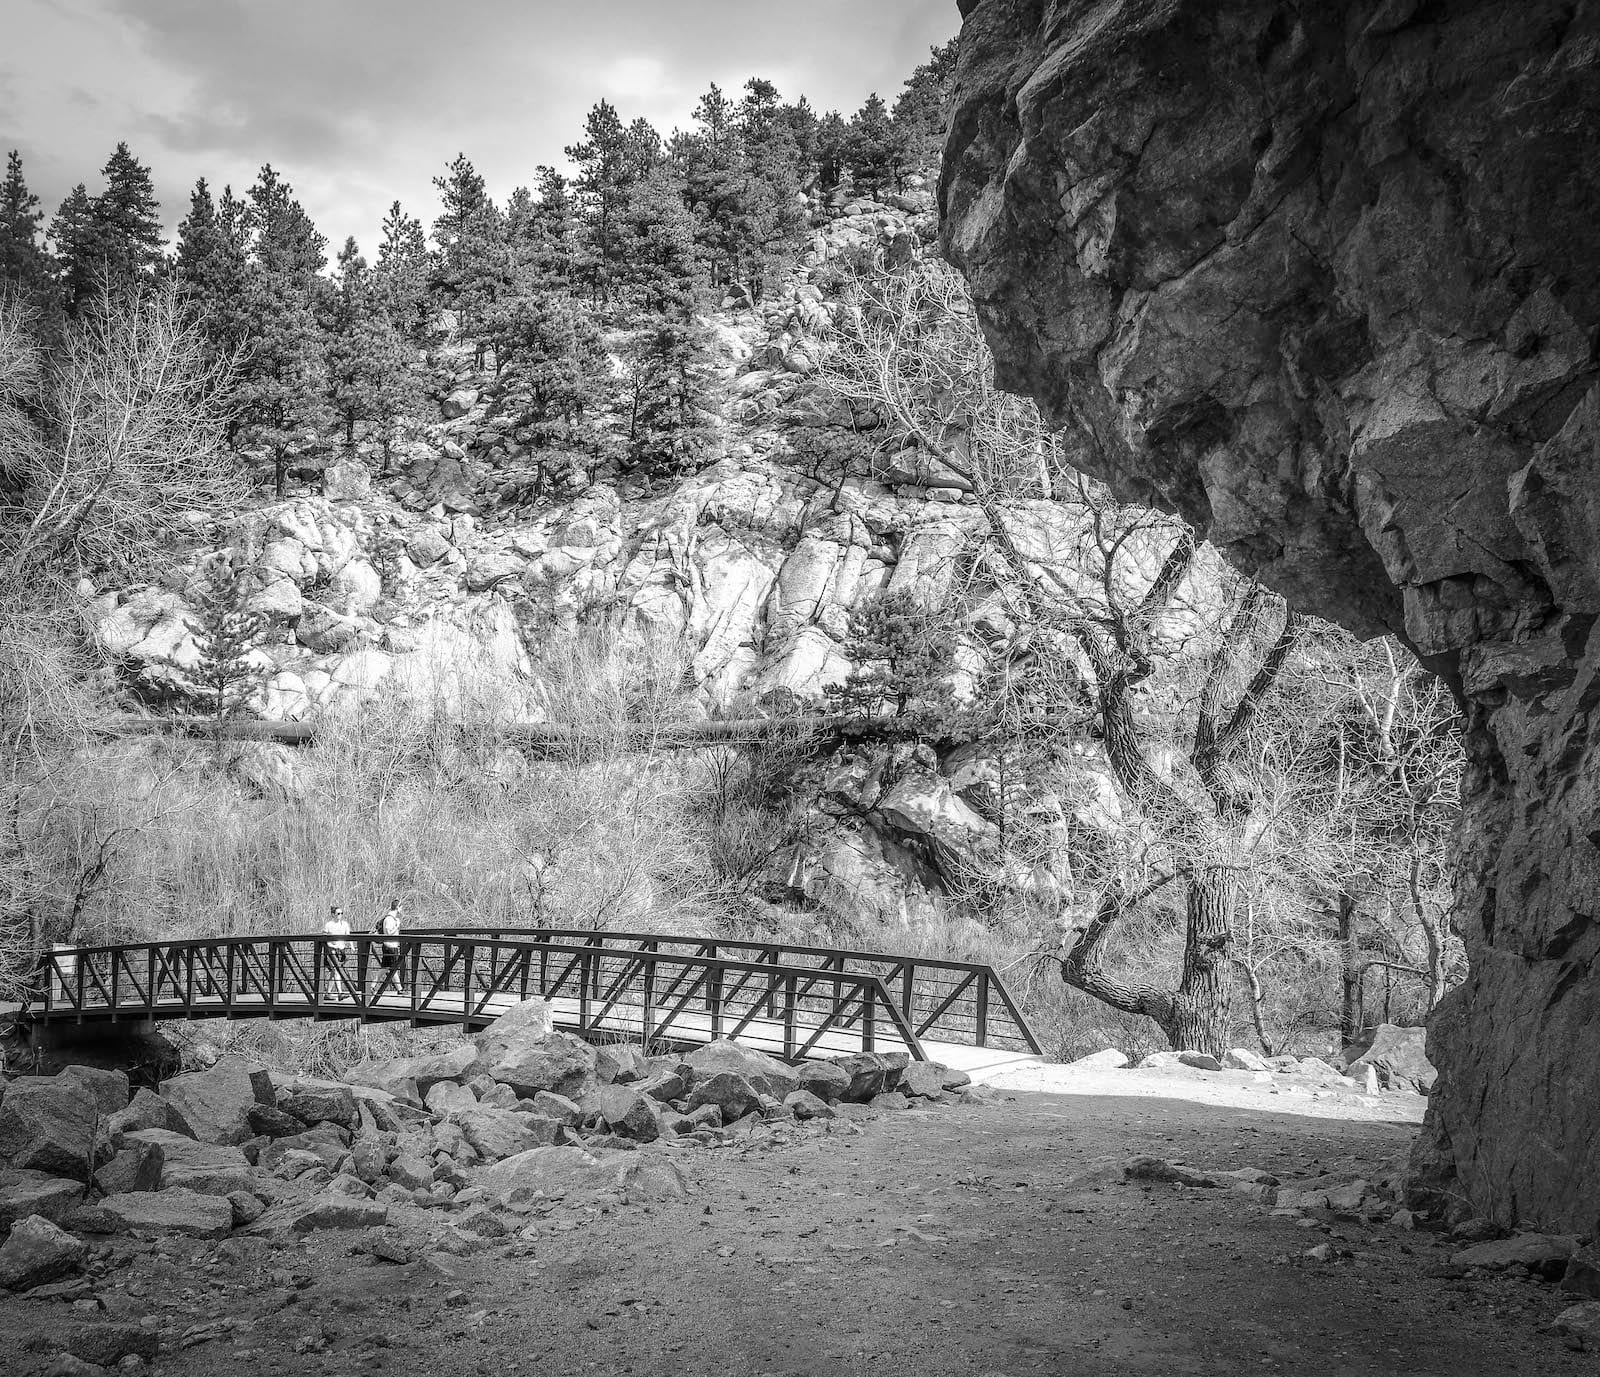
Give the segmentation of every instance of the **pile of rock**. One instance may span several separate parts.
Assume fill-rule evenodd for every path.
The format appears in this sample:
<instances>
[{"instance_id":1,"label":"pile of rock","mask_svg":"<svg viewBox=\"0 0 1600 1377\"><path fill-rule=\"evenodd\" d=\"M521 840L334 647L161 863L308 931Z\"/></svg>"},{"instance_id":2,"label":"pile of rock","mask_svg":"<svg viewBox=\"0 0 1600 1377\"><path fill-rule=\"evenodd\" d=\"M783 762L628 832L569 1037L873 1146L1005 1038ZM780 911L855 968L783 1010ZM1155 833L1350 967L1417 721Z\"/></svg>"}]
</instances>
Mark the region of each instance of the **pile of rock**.
<instances>
[{"instance_id":1,"label":"pile of rock","mask_svg":"<svg viewBox=\"0 0 1600 1377\"><path fill-rule=\"evenodd\" d=\"M345 1081L326 1081L254 1067L232 1059L133 1093L124 1074L72 1066L55 1077L21 1078L0 1088L0 1287L21 1290L61 1283L92 1260L82 1235L224 1237L236 1228L291 1236L329 1228L366 1228L380 1254L404 1261L411 1247L390 1228L392 1209L414 1222L424 1210L444 1213L428 1244L462 1252L515 1232L531 1213L598 1200L679 1198L686 1192L682 1174L663 1150L685 1145L720 1146L782 1130L832 1129L831 1119L968 1097L966 1075L898 1053L867 1053L793 1066L730 1042L716 1042L679 1056L648 1057L635 1048L595 1046L552 1028L549 1004L534 999L509 1011L484 1031L436 1054L357 1065Z\"/></svg>"}]
</instances>

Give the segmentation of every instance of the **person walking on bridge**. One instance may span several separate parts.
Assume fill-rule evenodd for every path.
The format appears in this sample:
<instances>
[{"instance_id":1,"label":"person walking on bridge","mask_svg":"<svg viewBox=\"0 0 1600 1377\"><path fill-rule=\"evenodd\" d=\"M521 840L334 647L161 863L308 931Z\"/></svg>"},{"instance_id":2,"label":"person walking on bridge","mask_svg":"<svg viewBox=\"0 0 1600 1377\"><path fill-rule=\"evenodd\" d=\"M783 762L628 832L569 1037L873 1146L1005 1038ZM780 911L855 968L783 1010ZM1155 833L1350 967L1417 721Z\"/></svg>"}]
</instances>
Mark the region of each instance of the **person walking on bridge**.
<instances>
[{"instance_id":1,"label":"person walking on bridge","mask_svg":"<svg viewBox=\"0 0 1600 1377\"><path fill-rule=\"evenodd\" d=\"M380 965L386 974L380 979L380 994L392 973L397 988L403 995L408 990L405 967L401 957L401 942L402 912L400 900L396 897L374 927L373 932L383 939L379 948Z\"/></svg>"},{"instance_id":2,"label":"person walking on bridge","mask_svg":"<svg viewBox=\"0 0 1600 1377\"><path fill-rule=\"evenodd\" d=\"M346 968L349 953L351 928L340 905L332 905L324 925L324 935L332 940L326 942L327 975L325 996L330 1002L355 997Z\"/></svg>"}]
</instances>

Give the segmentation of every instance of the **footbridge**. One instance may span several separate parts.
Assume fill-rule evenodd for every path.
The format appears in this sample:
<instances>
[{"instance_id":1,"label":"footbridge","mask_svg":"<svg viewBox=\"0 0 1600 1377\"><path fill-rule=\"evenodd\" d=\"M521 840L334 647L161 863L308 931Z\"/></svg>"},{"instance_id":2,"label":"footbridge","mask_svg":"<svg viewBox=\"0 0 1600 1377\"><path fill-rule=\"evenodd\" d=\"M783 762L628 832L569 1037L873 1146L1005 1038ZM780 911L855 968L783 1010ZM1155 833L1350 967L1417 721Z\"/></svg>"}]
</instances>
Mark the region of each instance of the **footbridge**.
<instances>
[{"instance_id":1,"label":"footbridge","mask_svg":"<svg viewBox=\"0 0 1600 1377\"><path fill-rule=\"evenodd\" d=\"M170 1019L245 1018L388 1021L481 1028L518 1002L539 996L552 1001L556 1024L586 1037L670 1048L729 1038L792 1061L862 1051L894 1050L975 1072L1040 1056L1040 1044L999 974L987 965L830 948L666 934L551 929L413 929L401 938L397 961L385 965L383 939L375 936L243 935L183 941L55 948L43 957L20 1011L21 1020L41 1031L90 1024L150 1024Z\"/></svg>"}]
</instances>

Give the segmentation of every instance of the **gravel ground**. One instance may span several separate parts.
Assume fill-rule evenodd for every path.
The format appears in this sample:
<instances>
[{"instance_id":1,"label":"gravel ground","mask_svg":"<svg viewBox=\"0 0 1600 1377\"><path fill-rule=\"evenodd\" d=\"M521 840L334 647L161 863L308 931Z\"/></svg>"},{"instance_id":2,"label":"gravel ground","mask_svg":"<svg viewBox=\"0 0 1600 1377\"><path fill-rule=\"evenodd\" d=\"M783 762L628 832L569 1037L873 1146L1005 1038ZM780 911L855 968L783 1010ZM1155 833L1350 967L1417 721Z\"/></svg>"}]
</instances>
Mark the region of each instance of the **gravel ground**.
<instances>
[{"instance_id":1,"label":"gravel ground","mask_svg":"<svg viewBox=\"0 0 1600 1377\"><path fill-rule=\"evenodd\" d=\"M1450 1246L1425 1234L1333 1220L1302 1228L1231 1192L1124 1182L1121 1166L1142 1153L1209 1168L1259 1167L1290 1178L1349 1170L1376 1179L1404 1158L1416 1106L1399 1098L1359 1107L1360 1120L1246 1109L1165 1095L1084 1093L1003 1092L987 1105L901 1111L717 1149L665 1148L692 1183L689 1200L595 1211L557 1209L538 1223L534 1237L462 1258L425 1251L401 1266L360 1255L356 1235L330 1232L284 1243L238 1236L221 1244L175 1240L138 1251L113 1241L121 1265L97 1284L98 1301L0 1300L0 1372L32 1377L48 1368L48 1349L81 1322L158 1315L168 1343L154 1371L179 1377L320 1373L475 1374L590 1372L644 1374L1119 1374L1558 1374L1596 1371L1594 1356L1570 1352L1546 1327L1571 1298L1529 1279L1444 1276ZM395 1210L395 1220L419 1246L438 1214ZM1324 1241L1346 1257L1317 1265L1302 1255ZM1173 1092L1216 1095L1193 1078L1171 1077Z\"/></svg>"}]
</instances>

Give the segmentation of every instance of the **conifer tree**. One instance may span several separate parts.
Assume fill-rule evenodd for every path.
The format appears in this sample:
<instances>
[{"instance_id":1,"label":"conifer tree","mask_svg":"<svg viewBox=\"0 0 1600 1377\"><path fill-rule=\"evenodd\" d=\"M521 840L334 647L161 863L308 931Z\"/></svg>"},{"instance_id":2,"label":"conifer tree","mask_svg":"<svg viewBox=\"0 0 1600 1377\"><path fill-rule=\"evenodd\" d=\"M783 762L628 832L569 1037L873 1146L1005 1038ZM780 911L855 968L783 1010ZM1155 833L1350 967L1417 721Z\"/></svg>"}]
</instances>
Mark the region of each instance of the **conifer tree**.
<instances>
[{"instance_id":1,"label":"conifer tree","mask_svg":"<svg viewBox=\"0 0 1600 1377\"><path fill-rule=\"evenodd\" d=\"M899 137L882 98L875 91L851 119L843 141L842 156L857 191L875 195L896 185L902 169L903 155Z\"/></svg>"},{"instance_id":2,"label":"conifer tree","mask_svg":"<svg viewBox=\"0 0 1600 1377\"><path fill-rule=\"evenodd\" d=\"M193 676L211 713L215 749L220 763L226 724L247 704L250 694L261 683L262 673L251 657L254 645L266 629L264 618L246 610L246 585L238 572L219 563L205 592L198 598L196 641L199 659Z\"/></svg>"},{"instance_id":3,"label":"conifer tree","mask_svg":"<svg viewBox=\"0 0 1600 1377\"><path fill-rule=\"evenodd\" d=\"M275 492L284 496L290 451L324 418L325 371L324 342L316 315L325 287L318 274L325 262L325 240L274 169L266 164L246 198L242 222L249 237L250 270L245 279L240 310L246 352L240 361L233 396L242 430L249 441L266 448L272 457Z\"/></svg>"},{"instance_id":4,"label":"conifer tree","mask_svg":"<svg viewBox=\"0 0 1600 1377\"><path fill-rule=\"evenodd\" d=\"M433 179L441 194L442 210L432 229L437 250L431 286L441 301L456 311L460 333L473 339L477 347L477 366L481 367L493 310L510 288L511 264L504 216L488 195L485 182L463 153L447 166L447 175Z\"/></svg>"},{"instance_id":5,"label":"conifer tree","mask_svg":"<svg viewBox=\"0 0 1600 1377\"><path fill-rule=\"evenodd\" d=\"M336 259L336 278L328 318L327 373L328 401L343 428L345 444L353 447L357 423L370 422L381 431L387 456L393 421L415 407L421 392L414 365L415 357L387 313L381 292L355 241L350 236Z\"/></svg>"},{"instance_id":6,"label":"conifer tree","mask_svg":"<svg viewBox=\"0 0 1600 1377\"><path fill-rule=\"evenodd\" d=\"M838 111L830 111L818 121L814 133L814 143L818 188L824 192L831 192L841 184L846 167L846 147L850 128Z\"/></svg>"},{"instance_id":7,"label":"conifer tree","mask_svg":"<svg viewBox=\"0 0 1600 1377\"><path fill-rule=\"evenodd\" d=\"M622 255L619 229L631 189L660 159L660 139L652 127L641 118L626 127L610 101L601 100L586 117L584 141L565 148L566 156L579 166L579 174L573 184L581 209L583 227L576 269L598 303L610 302Z\"/></svg>"},{"instance_id":8,"label":"conifer tree","mask_svg":"<svg viewBox=\"0 0 1600 1377\"><path fill-rule=\"evenodd\" d=\"M205 179L200 178L191 194L190 210L179 227L174 264L175 272L194 308L195 317L214 358L232 361L244 346L244 319L242 310L249 267L246 251L243 204L225 187L220 205L214 201Z\"/></svg>"},{"instance_id":9,"label":"conifer tree","mask_svg":"<svg viewBox=\"0 0 1600 1377\"><path fill-rule=\"evenodd\" d=\"M81 184L67 197L52 227L66 308L74 314L104 291L118 296L136 290L153 279L163 264L161 222L149 169L139 162L124 142L120 142L102 169L107 189L91 199Z\"/></svg>"},{"instance_id":10,"label":"conifer tree","mask_svg":"<svg viewBox=\"0 0 1600 1377\"><path fill-rule=\"evenodd\" d=\"M420 220L406 214L398 200L393 202L382 224L382 238L374 271L374 287L395 327L405 339L418 343L425 338L428 321L428 288L429 266L425 235Z\"/></svg>"},{"instance_id":11,"label":"conifer tree","mask_svg":"<svg viewBox=\"0 0 1600 1377\"><path fill-rule=\"evenodd\" d=\"M916 68L906 82L893 110L893 121L901 153L908 166L920 170L936 171L940 163L948 120L959 41L952 39L943 46L930 49L930 59Z\"/></svg>"},{"instance_id":12,"label":"conifer tree","mask_svg":"<svg viewBox=\"0 0 1600 1377\"><path fill-rule=\"evenodd\" d=\"M662 167L643 179L627 202L623 227L628 268L627 295L640 317L627 349L631 372L630 463L651 473L692 472L708 458L712 441L710 389L706 374L706 330L696 320L694 219L684 205L681 185Z\"/></svg>"},{"instance_id":13,"label":"conifer tree","mask_svg":"<svg viewBox=\"0 0 1600 1377\"><path fill-rule=\"evenodd\" d=\"M36 309L43 306L52 293L49 259L42 244L43 215L38 198L26 185L19 150L10 150L5 178L0 185L0 288L8 289Z\"/></svg>"}]
</instances>

